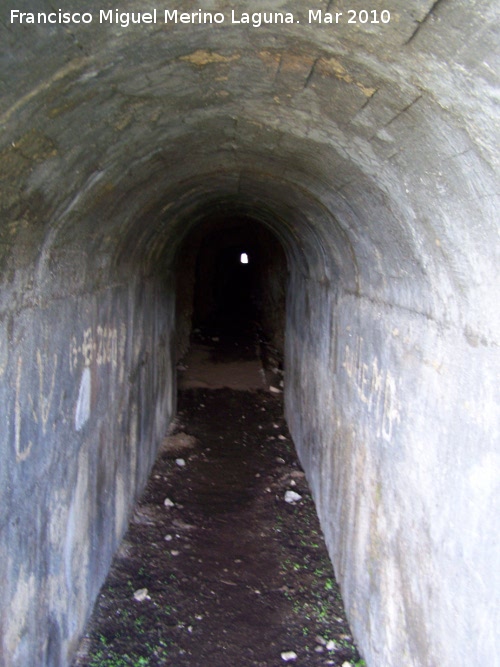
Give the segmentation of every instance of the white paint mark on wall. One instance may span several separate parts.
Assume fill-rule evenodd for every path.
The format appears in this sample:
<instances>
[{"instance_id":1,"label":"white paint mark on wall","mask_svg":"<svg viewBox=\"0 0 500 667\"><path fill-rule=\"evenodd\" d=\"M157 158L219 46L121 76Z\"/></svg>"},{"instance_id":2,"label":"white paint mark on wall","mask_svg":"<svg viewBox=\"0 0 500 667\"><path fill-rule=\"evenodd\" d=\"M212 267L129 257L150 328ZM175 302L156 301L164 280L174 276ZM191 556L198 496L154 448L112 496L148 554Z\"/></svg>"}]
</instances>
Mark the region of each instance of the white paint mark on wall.
<instances>
[{"instance_id":1,"label":"white paint mark on wall","mask_svg":"<svg viewBox=\"0 0 500 667\"><path fill-rule=\"evenodd\" d=\"M376 414L378 423L377 435L387 441L391 440L394 423L400 421L399 402L398 404L396 380L390 372L379 367L379 360L375 357L370 361L364 362L363 345L363 337L357 337L356 345L352 348L346 344L343 366L357 393L360 400L367 405L368 412Z\"/></svg>"},{"instance_id":2,"label":"white paint mark on wall","mask_svg":"<svg viewBox=\"0 0 500 667\"><path fill-rule=\"evenodd\" d=\"M29 457L33 445L32 441L23 442L22 435L22 419L23 415L22 398L31 405L31 420L42 427L43 436L46 432L54 395L57 369L57 354L53 356L49 382L47 384L47 368L50 364L43 357L41 351L37 350L36 354L38 371L39 385L38 397L34 400L30 392L22 394L23 362L22 356L18 357L16 377L14 416L14 438L17 462L23 462Z\"/></svg>"},{"instance_id":3,"label":"white paint mark on wall","mask_svg":"<svg viewBox=\"0 0 500 667\"><path fill-rule=\"evenodd\" d=\"M120 327L118 356L117 363L119 364L118 385L122 387L125 377L125 347L127 331L125 324L121 323Z\"/></svg>"},{"instance_id":4,"label":"white paint mark on wall","mask_svg":"<svg viewBox=\"0 0 500 667\"><path fill-rule=\"evenodd\" d=\"M2 334L4 333L0 331L0 377L4 376L8 363L8 348L7 344L6 339Z\"/></svg>"},{"instance_id":5,"label":"white paint mark on wall","mask_svg":"<svg viewBox=\"0 0 500 667\"><path fill-rule=\"evenodd\" d=\"M44 379L44 365L42 355L39 349L37 352L37 363L39 374L39 408L42 424L43 434L45 435L52 402L54 393L56 376L57 362L57 355L54 353L53 360L52 377L50 383L50 387L47 392L46 389Z\"/></svg>"},{"instance_id":6,"label":"white paint mark on wall","mask_svg":"<svg viewBox=\"0 0 500 667\"><path fill-rule=\"evenodd\" d=\"M73 373L83 362L84 367L89 367L96 363L98 367L110 364L112 368L116 368L123 349L123 342L119 341L119 333L117 328L113 327L97 325L95 332L91 327L84 330L80 343L75 335L72 337L69 351L70 369Z\"/></svg>"},{"instance_id":7,"label":"white paint mark on wall","mask_svg":"<svg viewBox=\"0 0 500 667\"><path fill-rule=\"evenodd\" d=\"M33 442L21 443L21 419L22 415L21 404L21 389L22 369L23 359L19 356L17 366L15 402L15 414L14 435L16 455L16 459L18 463L26 460L30 454Z\"/></svg>"},{"instance_id":8,"label":"white paint mark on wall","mask_svg":"<svg viewBox=\"0 0 500 667\"><path fill-rule=\"evenodd\" d=\"M89 367L85 367L83 370L80 386L75 415L75 427L76 431L80 431L88 420L90 416L91 402L91 373Z\"/></svg>"}]
</instances>

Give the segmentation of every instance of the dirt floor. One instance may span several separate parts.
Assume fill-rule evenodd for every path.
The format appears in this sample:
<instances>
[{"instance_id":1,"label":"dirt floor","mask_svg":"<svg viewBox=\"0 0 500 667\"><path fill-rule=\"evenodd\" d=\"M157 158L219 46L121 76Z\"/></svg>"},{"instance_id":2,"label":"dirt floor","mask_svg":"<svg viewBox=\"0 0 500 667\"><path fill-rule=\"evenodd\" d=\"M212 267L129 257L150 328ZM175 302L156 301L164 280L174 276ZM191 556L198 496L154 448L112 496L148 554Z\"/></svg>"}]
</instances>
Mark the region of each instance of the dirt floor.
<instances>
[{"instance_id":1,"label":"dirt floor","mask_svg":"<svg viewBox=\"0 0 500 667\"><path fill-rule=\"evenodd\" d=\"M167 437L100 596L73 667L167 666L172 667L272 667L288 663L303 667L364 665L353 641L316 516L314 506L283 417L282 395L264 389L242 390L244 383L238 374L239 389L218 388L223 367L213 384L204 367L202 383L211 388L200 388L192 356L179 368L190 376L180 383L178 414L172 433ZM216 364L234 364L239 356L246 361L256 352L252 342L237 345L214 336L196 343L205 346L202 356Z\"/></svg>"}]
</instances>

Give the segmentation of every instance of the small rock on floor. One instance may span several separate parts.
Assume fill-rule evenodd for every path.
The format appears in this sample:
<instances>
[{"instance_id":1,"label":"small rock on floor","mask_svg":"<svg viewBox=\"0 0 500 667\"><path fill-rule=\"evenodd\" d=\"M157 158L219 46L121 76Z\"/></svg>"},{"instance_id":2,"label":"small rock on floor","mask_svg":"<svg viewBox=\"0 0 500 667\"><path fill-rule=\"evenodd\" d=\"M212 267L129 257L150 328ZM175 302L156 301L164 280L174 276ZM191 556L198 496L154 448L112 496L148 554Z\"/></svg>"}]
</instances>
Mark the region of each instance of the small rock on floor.
<instances>
[{"instance_id":1,"label":"small rock on floor","mask_svg":"<svg viewBox=\"0 0 500 667\"><path fill-rule=\"evenodd\" d=\"M286 503L293 504L301 500L302 496L294 491L288 490L285 494L284 498Z\"/></svg>"},{"instance_id":2,"label":"small rock on floor","mask_svg":"<svg viewBox=\"0 0 500 667\"><path fill-rule=\"evenodd\" d=\"M287 651L281 653L281 657L283 661L288 662L294 661L298 658L297 654L293 651Z\"/></svg>"},{"instance_id":3,"label":"small rock on floor","mask_svg":"<svg viewBox=\"0 0 500 667\"><path fill-rule=\"evenodd\" d=\"M145 600L148 599L148 589L146 588L142 588L144 589L139 589L134 592L134 598L135 600L140 602Z\"/></svg>"}]
</instances>

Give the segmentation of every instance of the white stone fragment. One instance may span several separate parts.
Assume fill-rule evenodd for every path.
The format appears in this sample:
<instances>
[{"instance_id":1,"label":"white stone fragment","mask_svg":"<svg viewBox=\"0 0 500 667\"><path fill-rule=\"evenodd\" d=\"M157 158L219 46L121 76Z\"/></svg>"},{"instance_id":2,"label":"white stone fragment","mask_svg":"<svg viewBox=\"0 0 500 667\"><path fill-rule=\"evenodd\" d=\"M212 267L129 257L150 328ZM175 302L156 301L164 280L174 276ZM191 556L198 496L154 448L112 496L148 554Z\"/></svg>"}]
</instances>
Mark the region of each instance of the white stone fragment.
<instances>
[{"instance_id":1,"label":"white stone fragment","mask_svg":"<svg viewBox=\"0 0 500 667\"><path fill-rule=\"evenodd\" d=\"M287 490L284 497L285 501L286 502L290 504L294 504L302 499L302 496L294 491L290 490Z\"/></svg>"},{"instance_id":2,"label":"white stone fragment","mask_svg":"<svg viewBox=\"0 0 500 667\"><path fill-rule=\"evenodd\" d=\"M326 646L327 650L332 651L336 650L337 646L336 642L333 640L331 640L327 642Z\"/></svg>"},{"instance_id":3,"label":"white stone fragment","mask_svg":"<svg viewBox=\"0 0 500 667\"><path fill-rule=\"evenodd\" d=\"M141 602L147 599L149 599L148 590L147 588L142 588L144 589L139 589L135 591L133 595L135 600Z\"/></svg>"},{"instance_id":4,"label":"white stone fragment","mask_svg":"<svg viewBox=\"0 0 500 667\"><path fill-rule=\"evenodd\" d=\"M272 393L282 393L280 389L275 387L271 385L269 388L269 391Z\"/></svg>"},{"instance_id":5,"label":"white stone fragment","mask_svg":"<svg viewBox=\"0 0 500 667\"><path fill-rule=\"evenodd\" d=\"M291 504L296 503L300 500L302 500L302 496L294 491L287 491L285 494L285 502L289 503Z\"/></svg>"},{"instance_id":6,"label":"white stone fragment","mask_svg":"<svg viewBox=\"0 0 500 667\"><path fill-rule=\"evenodd\" d=\"M164 502L164 506L168 508L174 507L175 505L175 504L171 499L167 498L165 498Z\"/></svg>"},{"instance_id":7,"label":"white stone fragment","mask_svg":"<svg viewBox=\"0 0 500 667\"><path fill-rule=\"evenodd\" d=\"M186 462L184 459L180 458L179 458L175 461L177 465L177 466L181 467L185 467L186 466Z\"/></svg>"},{"instance_id":8,"label":"white stone fragment","mask_svg":"<svg viewBox=\"0 0 500 667\"><path fill-rule=\"evenodd\" d=\"M164 537L165 541L169 542L173 540L173 536L169 534Z\"/></svg>"},{"instance_id":9,"label":"white stone fragment","mask_svg":"<svg viewBox=\"0 0 500 667\"><path fill-rule=\"evenodd\" d=\"M80 385L75 414L75 430L80 431L89 419L91 410L91 375L90 368L85 367L83 371Z\"/></svg>"},{"instance_id":10,"label":"white stone fragment","mask_svg":"<svg viewBox=\"0 0 500 667\"><path fill-rule=\"evenodd\" d=\"M281 653L281 657L283 661L288 662L297 660L297 654L293 651L286 651Z\"/></svg>"}]
</instances>

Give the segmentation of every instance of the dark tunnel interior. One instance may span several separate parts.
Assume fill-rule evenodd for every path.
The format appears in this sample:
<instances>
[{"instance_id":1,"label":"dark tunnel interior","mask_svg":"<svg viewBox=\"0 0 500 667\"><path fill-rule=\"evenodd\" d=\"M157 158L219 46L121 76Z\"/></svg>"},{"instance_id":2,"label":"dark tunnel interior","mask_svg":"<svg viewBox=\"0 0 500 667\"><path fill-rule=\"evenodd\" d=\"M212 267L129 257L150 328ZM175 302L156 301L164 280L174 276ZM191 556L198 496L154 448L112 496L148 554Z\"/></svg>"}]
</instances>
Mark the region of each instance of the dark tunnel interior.
<instances>
[{"instance_id":1,"label":"dark tunnel interior","mask_svg":"<svg viewBox=\"0 0 500 667\"><path fill-rule=\"evenodd\" d=\"M256 295L255 274L257 267L255 263L258 259L257 252L252 253L252 261L248 263L241 263L241 255L249 249L245 246L230 246L217 253L215 260L215 272L213 289L214 295L214 313L215 323L225 324L236 329L248 326L256 316L254 309L254 303ZM197 274L198 286L204 276L203 272Z\"/></svg>"},{"instance_id":2,"label":"dark tunnel interior","mask_svg":"<svg viewBox=\"0 0 500 667\"><path fill-rule=\"evenodd\" d=\"M185 241L179 254L177 273L178 296L177 301L177 316L179 322L190 320L185 326L186 332L201 328L215 335L223 334L234 339L256 337L274 347L283 364L287 274L287 263L285 253L276 235L257 220L240 216L234 217L202 221ZM192 290L185 288L192 284ZM194 256L194 262L188 260Z\"/></svg>"}]
</instances>

